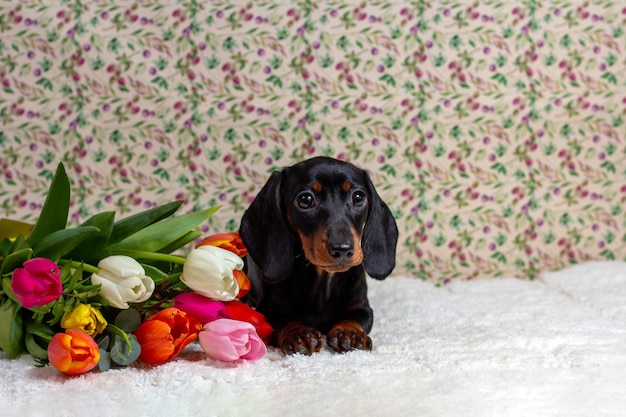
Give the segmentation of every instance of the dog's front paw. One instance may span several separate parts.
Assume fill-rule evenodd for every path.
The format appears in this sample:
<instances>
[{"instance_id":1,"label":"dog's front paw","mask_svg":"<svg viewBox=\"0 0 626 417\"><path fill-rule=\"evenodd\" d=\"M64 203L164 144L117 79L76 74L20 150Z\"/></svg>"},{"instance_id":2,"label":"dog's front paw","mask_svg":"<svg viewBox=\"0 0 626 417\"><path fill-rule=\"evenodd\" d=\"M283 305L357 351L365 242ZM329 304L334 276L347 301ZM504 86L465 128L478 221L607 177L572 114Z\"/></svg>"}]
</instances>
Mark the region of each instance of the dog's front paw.
<instances>
[{"instance_id":1,"label":"dog's front paw","mask_svg":"<svg viewBox=\"0 0 626 417\"><path fill-rule=\"evenodd\" d=\"M329 346L338 352L344 352L358 349L370 351L372 348L372 342L370 337L365 333L360 325L355 322L347 321L336 324L327 335L327 342Z\"/></svg>"},{"instance_id":2,"label":"dog's front paw","mask_svg":"<svg viewBox=\"0 0 626 417\"><path fill-rule=\"evenodd\" d=\"M323 335L316 329L305 325L299 322L292 322L280 331L277 342L278 346L283 352L291 354L298 353L306 355L310 355L321 350L323 343Z\"/></svg>"}]
</instances>

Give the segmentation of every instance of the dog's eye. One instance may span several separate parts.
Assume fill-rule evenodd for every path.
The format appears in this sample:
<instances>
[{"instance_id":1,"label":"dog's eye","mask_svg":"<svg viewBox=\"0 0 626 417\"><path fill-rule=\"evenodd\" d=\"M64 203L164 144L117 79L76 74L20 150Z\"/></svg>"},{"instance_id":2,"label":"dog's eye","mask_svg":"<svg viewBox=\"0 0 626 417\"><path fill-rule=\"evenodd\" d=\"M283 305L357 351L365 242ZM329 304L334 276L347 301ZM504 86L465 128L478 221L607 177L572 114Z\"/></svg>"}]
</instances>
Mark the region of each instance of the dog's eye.
<instances>
[{"instance_id":1,"label":"dog's eye","mask_svg":"<svg viewBox=\"0 0 626 417\"><path fill-rule=\"evenodd\" d=\"M302 209L310 209L314 207L315 205L315 198L312 193L308 192L302 192L296 197L296 201L295 201L297 206Z\"/></svg>"},{"instance_id":2,"label":"dog's eye","mask_svg":"<svg viewBox=\"0 0 626 417\"><path fill-rule=\"evenodd\" d=\"M362 207L365 203L367 198L364 192L360 191L355 191L352 195L352 199L354 206L358 207Z\"/></svg>"}]
</instances>

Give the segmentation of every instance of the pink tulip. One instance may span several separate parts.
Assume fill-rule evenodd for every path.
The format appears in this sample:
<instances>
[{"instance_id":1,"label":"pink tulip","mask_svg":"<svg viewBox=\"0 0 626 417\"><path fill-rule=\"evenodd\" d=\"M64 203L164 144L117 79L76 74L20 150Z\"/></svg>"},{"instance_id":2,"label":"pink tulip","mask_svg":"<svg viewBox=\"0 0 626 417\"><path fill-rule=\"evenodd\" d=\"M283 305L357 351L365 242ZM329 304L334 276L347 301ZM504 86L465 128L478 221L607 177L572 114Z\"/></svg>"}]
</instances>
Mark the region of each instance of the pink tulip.
<instances>
[{"instance_id":1,"label":"pink tulip","mask_svg":"<svg viewBox=\"0 0 626 417\"><path fill-rule=\"evenodd\" d=\"M220 318L231 318L231 314L227 313L223 303L219 301L211 299L195 293L183 293L174 297L174 307L175 307L185 312L189 315L197 319L202 325Z\"/></svg>"},{"instance_id":2,"label":"pink tulip","mask_svg":"<svg viewBox=\"0 0 626 417\"><path fill-rule=\"evenodd\" d=\"M26 308L31 308L35 306L42 306L56 300L61 296L63 291L59 268L57 264L46 258L33 258L23 263L23 268L16 268L13 273L11 281L11 289L19 303Z\"/></svg>"},{"instance_id":3,"label":"pink tulip","mask_svg":"<svg viewBox=\"0 0 626 417\"><path fill-rule=\"evenodd\" d=\"M217 360L229 362L240 360L256 361L262 358L267 352L266 346L257 334L253 325L249 323L230 319L218 319L204 325L198 336L199 342L202 348L208 357Z\"/></svg>"}]
</instances>

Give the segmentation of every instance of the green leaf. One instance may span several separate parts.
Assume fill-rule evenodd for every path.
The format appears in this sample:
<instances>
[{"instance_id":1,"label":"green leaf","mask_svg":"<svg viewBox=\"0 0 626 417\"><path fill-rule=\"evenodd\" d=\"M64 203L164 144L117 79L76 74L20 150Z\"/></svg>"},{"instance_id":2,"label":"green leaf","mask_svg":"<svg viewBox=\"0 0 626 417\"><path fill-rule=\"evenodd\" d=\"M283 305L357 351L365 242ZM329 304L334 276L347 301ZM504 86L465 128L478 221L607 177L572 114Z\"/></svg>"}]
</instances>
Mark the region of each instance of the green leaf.
<instances>
[{"instance_id":1,"label":"green leaf","mask_svg":"<svg viewBox=\"0 0 626 417\"><path fill-rule=\"evenodd\" d=\"M77 267L75 269L71 263L66 263L61 271L61 279L64 287L67 292L72 292L78 284L79 280L83 278L84 265L82 263Z\"/></svg>"},{"instance_id":2,"label":"green leaf","mask_svg":"<svg viewBox=\"0 0 626 417\"><path fill-rule=\"evenodd\" d=\"M158 268L152 265L146 264L141 264L144 269L146 275L150 277L154 281L156 286L160 285L164 281L168 278L168 274L164 272Z\"/></svg>"},{"instance_id":3,"label":"green leaf","mask_svg":"<svg viewBox=\"0 0 626 417\"><path fill-rule=\"evenodd\" d=\"M24 334L22 312L21 306L16 302L6 297L0 306L0 323L3 323L0 327L0 348L10 356L15 357L21 354L24 350Z\"/></svg>"},{"instance_id":4,"label":"green leaf","mask_svg":"<svg viewBox=\"0 0 626 417\"><path fill-rule=\"evenodd\" d=\"M114 222L115 212L103 212L93 216L80 225L81 227L92 226L98 228L99 232L91 237L87 238L83 242L68 253L67 258L74 260L95 264L100 260L98 254L108 242L112 233Z\"/></svg>"},{"instance_id":5,"label":"green leaf","mask_svg":"<svg viewBox=\"0 0 626 417\"><path fill-rule=\"evenodd\" d=\"M617 85L618 83L617 77L613 74L609 72L607 72L603 74L601 78L605 79L608 82L612 84Z\"/></svg>"},{"instance_id":6,"label":"green leaf","mask_svg":"<svg viewBox=\"0 0 626 417\"><path fill-rule=\"evenodd\" d=\"M17 268L21 268L23 265L23 263L32 258L33 254L33 250L30 248L26 248L12 253L5 258L2 262L0 270L0 276L11 272Z\"/></svg>"},{"instance_id":7,"label":"green leaf","mask_svg":"<svg viewBox=\"0 0 626 417\"><path fill-rule=\"evenodd\" d=\"M86 239L97 234L101 231L96 227L90 226L59 230L51 233L38 241L33 247L33 252L38 257L44 257L57 262L61 257L65 255L80 244Z\"/></svg>"},{"instance_id":8,"label":"green leaf","mask_svg":"<svg viewBox=\"0 0 626 417\"><path fill-rule=\"evenodd\" d=\"M44 360L48 360L48 354L46 349L39 345L38 340L31 334L26 334L24 339L26 351L32 356L37 359Z\"/></svg>"},{"instance_id":9,"label":"green leaf","mask_svg":"<svg viewBox=\"0 0 626 417\"><path fill-rule=\"evenodd\" d=\"M220 206L216 206L205 210L166 219L142 229L118 243L107 248L112 251L121 250L133 250L151 252L157 252L171 244L184 236L191 230L210 217Z\"/></svg>"},{"instance_id":10,"label":"green leaf","mask_svg":"<svg viewBox=\"0 0 626 417\"><path fill-rule=\"evenodd\" d=\"M48 325L52 326L57 324L61 321L62 317L65 312L65 307L66 305L65 298L63 295L55 301L52 307L52 317L47 321Z\"/></svg>"},{"instance_id":11,"label":"green leaf","mask_svg":"<svg viewBox=\"0 0 626 417\"><path fill-rule=\"evenodd\" d=\"M184 246L200 237L203 233L199 231L190 231L179 239L173 242L164 248L161 249L160 252L165 253L170 253L174 252Z\"/></svg>"},{"instance_id":12,"label":"green leaf","mask_svg":"<svg viewBox=\"0 0 626 417\"><path fill-rule=\"evenodd\" d=\"M0 240L0 256L5 257L10 253L11 253L12 241L7 238L3 238L5 239Z\"/></svg>"},{"instance_id":13,"label":"green leaf","mask_svg":"<svg viewBox=\"0 0 626 417\"><path fill-rule=\"evenodd\" d=\"M175 213L182 204L183 200L179 200L162 205L128 217L120 220L115 223L109 240L109 244L116 243L132 235L142 229L150 225L168 217Z\"/></svg>"},{"instance_id":14,"label":"green leaf","mask_svg":"<svg viewBox=\"0 0 626 417\"><path fill-rule=\"evenodd\" d=\"M14 302L18 302L11 288L11 278L2 278L1 281L2 292L10 299L14 301Z\"/></svg>"},{"instance_id":15,"label":"green leaf","mask_svg":"<svg viewBox=\"0 0 626 417\"><path fill-rule=\"evenodd\" d=\"M35 322L31 322L26 326L25 347L29 354L38 359L44 360L48 360L47 346L55 333L53 329L43 324L39 324Z\"/></svg>"},{"instance_id":16,"label":"green leaf","mask_svg":"<svg viewBox=\"0 0 626 417\"><path fill-rule=\"evenodd\" d=\"M60 162L57 169L38 219L26 241L31 247L46 236L51 233L65 228L69 211L70 197L70 187L69 180L65 171L64 166Z\"/></svg>"}]
</instances>

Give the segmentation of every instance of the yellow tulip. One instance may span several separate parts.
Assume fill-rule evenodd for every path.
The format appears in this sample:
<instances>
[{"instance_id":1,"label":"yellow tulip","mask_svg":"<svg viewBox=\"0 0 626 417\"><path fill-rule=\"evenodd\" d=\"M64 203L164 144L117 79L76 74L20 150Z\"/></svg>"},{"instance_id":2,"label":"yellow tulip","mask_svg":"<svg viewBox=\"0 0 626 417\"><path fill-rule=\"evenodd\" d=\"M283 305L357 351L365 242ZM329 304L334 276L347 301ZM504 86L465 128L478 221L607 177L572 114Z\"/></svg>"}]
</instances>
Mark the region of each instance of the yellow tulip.
<instances>
[{"instance_id":1,"label":"yellow tulip","mask_svg":"<svg viewBox=\"0 0 626 417\"><path fill-rule=\"evenodd\" d=\"M60 323L62 328L66 329L81 330L91 336L97 335L103 332L107 326L107 322L99 310L93 307L89 304L79 304L71 311L64 314Z\"/></svg>"}]
</instances>

